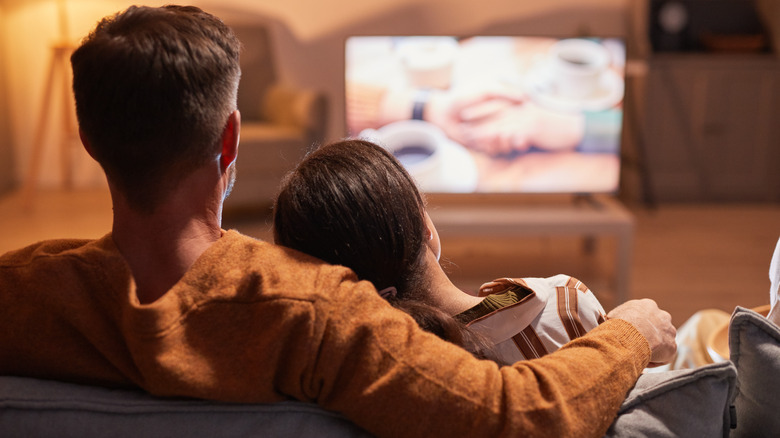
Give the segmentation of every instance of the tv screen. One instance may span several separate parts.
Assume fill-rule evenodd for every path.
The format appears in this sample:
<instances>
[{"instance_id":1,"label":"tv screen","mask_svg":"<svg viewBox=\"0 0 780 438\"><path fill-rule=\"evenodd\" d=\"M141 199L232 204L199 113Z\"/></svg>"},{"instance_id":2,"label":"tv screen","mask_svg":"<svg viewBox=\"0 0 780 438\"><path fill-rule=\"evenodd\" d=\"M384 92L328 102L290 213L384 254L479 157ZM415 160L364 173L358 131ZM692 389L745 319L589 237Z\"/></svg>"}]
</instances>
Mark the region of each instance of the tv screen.
<instances>
[{"instance_id":1,"label":"tv screen","mask_svg":"<svg viewBox=\"0 0 780 438\"><path fill-rule=\"evenodd\" d=\"M506 36L353 36L346 39L345 60L346 119L348 135L372 140L393 152L417 181L422 191L430 193L609 193L618 190L624 87L625 46L622 40L613 38L553 38Z\"/></svg>"}]
</instances>

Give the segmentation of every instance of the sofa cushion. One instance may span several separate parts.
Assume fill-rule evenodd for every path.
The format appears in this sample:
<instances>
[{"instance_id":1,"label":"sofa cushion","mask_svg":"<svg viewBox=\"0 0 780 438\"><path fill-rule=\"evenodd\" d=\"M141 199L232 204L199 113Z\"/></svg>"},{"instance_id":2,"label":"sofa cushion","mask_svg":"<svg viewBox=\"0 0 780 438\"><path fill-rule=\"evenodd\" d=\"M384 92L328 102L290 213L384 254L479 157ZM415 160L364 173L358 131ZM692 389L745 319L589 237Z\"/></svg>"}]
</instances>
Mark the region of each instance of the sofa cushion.
<instances>
[{"instance_id":1,"label":"sofa cushion","mask_svg":"<svg viewBox=\"0 0 780 438\"><path fill-rule=\"evenodd\" d=\"M780 437L780 361L780 328L760 314L748 309L737 307L732 316L729 331L729 341L730 357L738 372L738 392L735 402L737 414L737 429L731 433L733 437Z\"/></svg>"},{"instance_id":2,"label":"sofa cushion","mask_svg":"<svg viewBox=\"0 0 780 438\"><path fill-rule=\"evenodd\" d=\"M113 437L239 437L366 437L370 436L340 415L326 411L314 405L294 401L269 404L235 404L186 399L156 398L139 391L110 389L37 379L2 376L0 380L0 437Z\"/></svg>"},{"instance_id":3,"label":"sofa cushion","mask_svg":"<svg viewBox=\"0 0 780 438\"><path fill-rule=\"evenodd\" d=\"M732 420L731 406L735 396L736 378L736 368L729 362L722 362L696 368L643 374L638 380L619 409L618 416L606 434L607 437L704 437L729 436Z\"/></svg>"}]
</instances>

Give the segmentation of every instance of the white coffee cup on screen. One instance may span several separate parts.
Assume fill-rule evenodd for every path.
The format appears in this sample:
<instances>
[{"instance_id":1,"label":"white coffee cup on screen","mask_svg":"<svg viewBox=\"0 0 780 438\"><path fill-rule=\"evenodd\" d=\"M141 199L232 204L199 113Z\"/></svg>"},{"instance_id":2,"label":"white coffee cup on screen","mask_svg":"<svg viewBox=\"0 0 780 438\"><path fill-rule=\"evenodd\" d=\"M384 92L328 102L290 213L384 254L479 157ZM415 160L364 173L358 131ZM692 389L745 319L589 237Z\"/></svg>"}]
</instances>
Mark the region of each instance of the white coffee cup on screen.
<instances>
[{"instance_id":1,"label":"white coffee cup on screen","mask_svg":"<svg viewBox=\"0 0 780 438\"><path fill-rule=\"evenodd\" d=\"M453 68L459 49L457 41L451 37L429 36L420 36L416 37L405 37L399 41L398 53L410 85L415 88L431 88L446 89L450 87Z\"/></svg>"},{"instance_id":2,"label":"white coffee cup on screen","mask_svg":"<svg viewBox=\"0 0 780 438\"><path fill-rule=\"evenodd\" d=\"M442 145L446 141L446 135L439 127L425 121L417 120L403 120L389 124L377 129L368 129L361 132L360 137L378 144L393 154L415 180L422 191L435 191L441 184L442 179L443 157Z\"/></svg>"},{"instance_id":3,"label":"white coffee cup on screen","mask_svg":"<svg viewBox=\"0 0 780 438\"><path fill-rule=\"evenodd\" d=\"M585 39L565 39L556 43L551 47L550 54L552 81L558 97L572 100L587 99L599 91L603 74L608 69L610 62L610 56L608 50L600 43Z\"/></svg>"}]
</instances>

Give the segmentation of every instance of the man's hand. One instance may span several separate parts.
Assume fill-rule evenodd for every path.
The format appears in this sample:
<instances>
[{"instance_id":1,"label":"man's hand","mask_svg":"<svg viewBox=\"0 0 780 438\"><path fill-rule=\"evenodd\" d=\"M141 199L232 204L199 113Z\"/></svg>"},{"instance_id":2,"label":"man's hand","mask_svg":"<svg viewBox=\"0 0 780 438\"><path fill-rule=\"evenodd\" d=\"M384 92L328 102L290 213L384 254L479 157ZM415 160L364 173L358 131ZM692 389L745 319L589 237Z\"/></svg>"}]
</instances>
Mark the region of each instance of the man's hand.
<instances>
[{"instance_id":1,"label":"man's hand","mask_svg":"<svg viewBox=\"0 0 780 438\"><path fill-rule=\"evenodd\" d=\"M671 317L669 313L658 308L657 304L652 299L643 299L639 300L632 300L622 304L608 313L608 319L622 319L632 324L647 340L652 351L650 366L657 366L671 361L676 351L676 344L675 340L676 330L671 321Z\"/></svg>"}]
</instances>

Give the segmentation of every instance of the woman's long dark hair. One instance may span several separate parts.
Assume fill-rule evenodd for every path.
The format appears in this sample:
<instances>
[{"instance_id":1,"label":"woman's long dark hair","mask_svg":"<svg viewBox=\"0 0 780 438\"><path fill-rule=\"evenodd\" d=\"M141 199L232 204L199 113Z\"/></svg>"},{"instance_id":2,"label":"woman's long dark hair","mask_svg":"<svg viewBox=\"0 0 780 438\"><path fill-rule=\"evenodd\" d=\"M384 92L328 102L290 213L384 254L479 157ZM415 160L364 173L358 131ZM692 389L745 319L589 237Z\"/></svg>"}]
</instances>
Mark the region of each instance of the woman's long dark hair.
<instances>
[{"instance_id":1,"label":"woman's long dark hair","mask_svg":"<svg viewBox=\"0 0 780 438\"><path fill-rule=\"evenodd\" d=\"M465 327L449 315L428 303L426 299L429 286L425 279L422 261L425 249L424 200L411 177L394 156L381 147L367 141L353 139L327 144L310 153L283 181L274 206L274 238L276 243L312 255L330 263L349 267L362 279L371 281L378 291L393 286L398 292L388 299L391 304L411 315L421 327L448 341L469 348L473 346L472 335Z\"/></svg>"}]
</instances>

